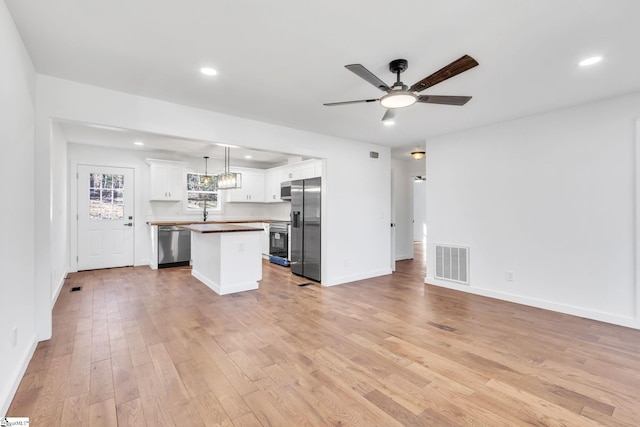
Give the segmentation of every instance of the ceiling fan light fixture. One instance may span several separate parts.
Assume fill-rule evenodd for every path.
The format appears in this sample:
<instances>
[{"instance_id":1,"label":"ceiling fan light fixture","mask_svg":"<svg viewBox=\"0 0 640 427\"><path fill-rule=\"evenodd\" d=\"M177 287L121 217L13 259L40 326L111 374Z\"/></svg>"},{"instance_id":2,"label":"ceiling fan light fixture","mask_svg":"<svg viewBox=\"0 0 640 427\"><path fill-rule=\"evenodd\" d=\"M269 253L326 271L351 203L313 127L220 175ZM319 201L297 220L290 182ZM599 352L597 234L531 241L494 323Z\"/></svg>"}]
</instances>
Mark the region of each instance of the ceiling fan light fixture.
<instances>
[{"instance_id":1,"label":"ceiling fan light fixture","mask_svg":"<svg viewBox=\"0 0 640 427\"><path fill-rule=\"evenodd\" d=\"M416 95L411 92L407 91L392 91L380 99L380 103L383 107L388 108L401 108L409 106L414 104L417 100Z\"/></svg>"},{"instance_id":2,"label":"ceiling fan light fixture","mask_svg":"<svg viewBox=\"0 0 640 427\"><path fill-rule=\"evenodd\" d=\"M419 160L423 159L425 155L425 151L421 151L417 150L411 153L411 155L414 159Z\"/></svg>"}]
</instances>

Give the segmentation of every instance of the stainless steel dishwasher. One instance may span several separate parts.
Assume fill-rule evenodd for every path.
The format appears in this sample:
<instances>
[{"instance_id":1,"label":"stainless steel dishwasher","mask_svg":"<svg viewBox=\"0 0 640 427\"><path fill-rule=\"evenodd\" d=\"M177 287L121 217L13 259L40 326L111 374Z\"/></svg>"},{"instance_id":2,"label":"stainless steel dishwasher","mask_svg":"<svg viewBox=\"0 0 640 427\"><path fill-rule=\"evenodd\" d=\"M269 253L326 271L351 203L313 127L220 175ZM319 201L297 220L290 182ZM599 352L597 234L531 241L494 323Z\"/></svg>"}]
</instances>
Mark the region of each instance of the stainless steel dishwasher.
<instances>
[{"instance_id":1,"label":"stainless steel dishwasher","mask_svg":"<svg viewBox=\"0 0 640 427\"><path fill-rule=\"evenodd\" d=\"M174 266L189 265L191 253L191 232L180 227L176 226L158 226L158 268L172 267Z\"/></svg>"}]
</instances>

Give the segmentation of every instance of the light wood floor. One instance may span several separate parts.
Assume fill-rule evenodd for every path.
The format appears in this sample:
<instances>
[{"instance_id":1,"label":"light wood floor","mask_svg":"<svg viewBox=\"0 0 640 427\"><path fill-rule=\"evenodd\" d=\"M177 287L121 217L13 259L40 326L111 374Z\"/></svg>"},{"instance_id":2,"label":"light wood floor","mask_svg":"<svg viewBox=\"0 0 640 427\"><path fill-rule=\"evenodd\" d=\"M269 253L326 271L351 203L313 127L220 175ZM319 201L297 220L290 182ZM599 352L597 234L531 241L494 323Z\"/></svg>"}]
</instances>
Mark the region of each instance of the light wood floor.
<instances>
[{"instance_id":1,"label":"light wood floor","mask_svg":"<svg viewBox=\"0 0 640 427\"><path fill-rule=\"evenodd\" d=\"M295 285L306 280L290 275L286 268L265 263L260 290L220 297L190 276L189 269L177 268L154 271L142 266L71 274L55 306L52 339L39 344L7 415L30 417L32 426L170 425L285 426L351 425L368 426L501 426L527 425L564 426L640 426L640 331L424 285L424 264L419 261L400 262L394 275L328 288ZM81 292L68 292L72 286L82 286Z\"/></svg>"}]
</instances>

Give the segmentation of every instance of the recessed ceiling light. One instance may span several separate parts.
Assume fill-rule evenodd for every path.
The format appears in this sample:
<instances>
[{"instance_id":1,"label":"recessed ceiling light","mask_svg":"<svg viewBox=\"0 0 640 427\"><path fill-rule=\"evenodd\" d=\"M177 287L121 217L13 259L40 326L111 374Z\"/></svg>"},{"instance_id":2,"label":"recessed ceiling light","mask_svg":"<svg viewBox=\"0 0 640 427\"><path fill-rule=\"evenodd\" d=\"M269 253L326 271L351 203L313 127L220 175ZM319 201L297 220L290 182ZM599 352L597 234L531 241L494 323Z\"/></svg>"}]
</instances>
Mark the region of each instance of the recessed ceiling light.
<instances>
[{"instance_id":1,"label":"recessed ceiling light","mask_svg":"<svg viewBox=\"0 0 640 427\"><path fill-rule=\"evenodd\" d=\"M134 145L141 146L145 145L144 144L144 142L140 141L136 141L135 140Z\"/></svg>"},{"instance_id":2,"label":"recessed ceiling light","mask_svg":"<svg viewBox=\"0 0 640 427\"><path fill-rule=\"evenodd\" d=\"M395 121L391 120L386 120L382 122L384 126L393 126L395 123Z\"/></svg>"},{"instance_id":3,"label":"recessed ceiling light","mask_svg":"<svg viewBox=\"0 0 640 427\"><path fill-rule=\"evenodd\" d=\"M250 155L245 155L244 158L246 159L250 159L253 157Z\"/></svg>"},{"instance_id":4,"label":"recessed ceiling light","mask_svg":"<svg viewBox=\"0 0 640 427\"><path fill-rule=\"evenodd\" d=\"M215 69L208 67L202 67L200 70L201 73L207 76L213 76L217 75L217 71Z\"/></svg>"},{"instance_id":5,"label":"recessed ceiling light","mask_svg":"<svg viewBox=\"0 0 640 427\"><path fill-rule=\"evenodd\" d=\"M583 67L593 65L602 61L602 56L594 56L585 59L579 62L579 66Z\"/></svg>"}]
</instances>

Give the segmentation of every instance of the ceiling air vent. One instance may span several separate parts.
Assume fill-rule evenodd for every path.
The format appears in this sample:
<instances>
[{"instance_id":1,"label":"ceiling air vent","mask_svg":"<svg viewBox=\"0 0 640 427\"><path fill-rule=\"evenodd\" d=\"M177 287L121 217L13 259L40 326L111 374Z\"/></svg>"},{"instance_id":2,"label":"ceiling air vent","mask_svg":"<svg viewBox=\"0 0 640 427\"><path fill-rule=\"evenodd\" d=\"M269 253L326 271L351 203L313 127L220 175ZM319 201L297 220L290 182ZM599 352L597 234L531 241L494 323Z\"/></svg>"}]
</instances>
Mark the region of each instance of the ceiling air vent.
<instances>
[{"instance_id":1,"label":"ceiling air vent","mask_svg":"<svg viewBox=\"0 0 640 427\"><path fill-rule=\"evenodd\" d=\"M448 280L466 284L469 284L469 248L467 247L445 245L435 244L435 278Z\"/></svg>"}]
</instances>

